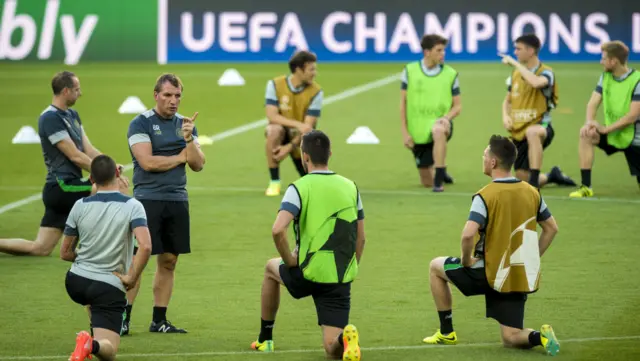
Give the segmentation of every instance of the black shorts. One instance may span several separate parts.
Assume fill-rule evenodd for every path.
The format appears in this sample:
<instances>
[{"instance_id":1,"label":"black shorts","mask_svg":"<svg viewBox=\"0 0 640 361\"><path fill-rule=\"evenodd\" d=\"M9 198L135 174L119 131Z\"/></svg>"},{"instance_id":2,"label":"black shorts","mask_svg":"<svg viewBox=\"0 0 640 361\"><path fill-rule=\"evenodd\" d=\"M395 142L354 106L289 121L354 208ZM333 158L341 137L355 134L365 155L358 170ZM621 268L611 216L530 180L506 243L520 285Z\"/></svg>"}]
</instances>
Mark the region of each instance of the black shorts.
<instances>
[{"instance_id":1,"label":"black shorts","mask_svg":"<svg viewBox=\"0 0 640 361\"><path fill-rule=\"evenodd\" d=\"M69 296L73 301L83 306L90 306L91 318L91 326L93 329L98 328L107 329L120 334L122 329L127 301L125 292L107 283L93 280L80 276L70 271L66 273L65 286Z\"/></svg>"},{"instance_id":2,"label":"black shorts","mask_svg":"<svg viewBox=\"0 0 640 361\"><path fill-rule=\"evenodd\" d=\"M608 143L606 135L601 135L599 143L598 142L597 147L604 151L608 156L612 155L618 152L623 152L625 156L630 172L630 174L637 177L640 176L640 146L630 146L625 149L619 149L613 146Z\"/></svg>"},{"instance_id":3,"label":"black shorts","mask_svg":"<svg viewBox=\"0 0 640 361\"><path fill-rule=\"evenodd\" d=\"M514 170L524 170L529 171L530 167L528 155L528 142L526 138L524 140L518 141L511 139L516 146L517 150L517 156L514 165ZM545 139L542 145L544 151L547 147L551 144L555 134L554 129L550 123L546 128L547 134Z\"/></svg>"},{"instance_id":4,"label":"black shorts","mask_svg":"<svg viewBox=\"0 0 640 361\"><path fill-rule=\"evenodd\" d=\"M312 296L314 301L317 313L318 325L322 325L343 328L349 323L351 283L337 284L322 284L309 281L305 279L299 267L290 268L281 263L279 270L280 276L289 293L293 298L299 299Z\"/></svg>"},{"instance_id":5,"label":"black shorts","mask_svg":"<svg viewBox=\"0 0 640 361\"><path fill-rule=\"evenodd\" d=\"M460 258L450 257L445 260L445 272L450 281L466 296L485 295L486 317L495 319L502 325L519 329L523 329L524 323L524 311L527 298L527 294L521 293L513 293L507 294L499 293L488 285L484 268L474 268L462 267Z\"/></svg>"},{"instance_id":6,"label":"black shorts","mask_svg":"<svg viewBox=\"0 0 640 361\"><path fill-rule=\"evenodd\" d=\"M190 253L190 226L189 201L169 201L147 200L140 200L145 210L147 217L147 221L152 243L152 255L156 255L166 253L171 253L175 255Z\"/></svg>"},{"instance_id":7,"label":"black shorts","mask_svg":"<svg viewBox=\"0 0 640 361\"><path fill-rule=\"evenodd\" d=\"M63 181L61 185L57 183L45 183L42 193L42 199L44 204L45 210L44 214L41 220L40 227L49 227L64 230L67 218L76 201L90 195L92 186L91 181L78 179L74 180Z\"/></svg>"},{"instance_id":8,"label":"black shorts","mask_svg":"<svg viewBox=\"0 0 640 361\"><path fill-rule=\"evenodd\" d=\"M434 142L423 144L415 144L412 150L415 160L417 168L428 168L434 166L433 152L433 148ZM453 134L454 128L453 122L451 120L450 125L451 123L450 133L447 139L448 142L451 139Z\"/></svg>"}]
</instances>

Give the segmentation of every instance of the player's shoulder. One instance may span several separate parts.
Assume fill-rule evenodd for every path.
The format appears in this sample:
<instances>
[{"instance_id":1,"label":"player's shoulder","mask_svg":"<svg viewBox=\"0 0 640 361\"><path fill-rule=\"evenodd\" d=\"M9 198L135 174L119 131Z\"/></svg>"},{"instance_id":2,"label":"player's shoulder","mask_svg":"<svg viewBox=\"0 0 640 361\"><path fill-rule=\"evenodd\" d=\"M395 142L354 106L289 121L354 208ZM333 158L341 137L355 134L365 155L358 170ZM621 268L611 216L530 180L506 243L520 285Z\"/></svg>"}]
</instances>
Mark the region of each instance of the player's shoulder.
<instances>
[{"instance_id":1,"label":"player's shoulder","mask_svg":"<svg viewBox=\"0 0 640 361\"><path fill-rule=\"evenodd\" d=\"M322 88L320 84L314 80L310 85L311 89L312 89L317 92L321 92L322 90Z\"/></svg>"},{"instance_id":2,"label":"player's shoulder","mask_svg":"<svg viewBox=\"0 0 640 361\"><path fill-rule=\"evenodd\" d=\"M267 83L271 82L275 85L277 85L279 83L286 82L287 76L287 75L282 74L284 75L279 75L272 78L267 81Z\"/></svg>"},{"instance_id":3,"label":"player's shoulder","mask_svg":"<svg viewBox=\"0 0 640 361\"><path fill-rule=\"evenodd\" d=\"M148 124L155 115L155 112L151 109L139 114L132 119L130 123L133 124Z\"/></svg>"},{"instance_id":4,"label":"player's shoulder","mask_svg":"<svg viewBox=\"0 0 640 361\"><path fill-rule=\"evenodd\" d=\"M60 119L57 108L51 105L49 105L40 113L39 120L51 119L55 118Z\"/></svg>"},{"instance_id":5,"label":"player's shoulder","mask_svg":"<svg viewBox=\"0 0 640 361\"><path fill-rule=\"evenodd\" d=\"M137 199L128 195L127 195L120 193L125 201L125 203L133 208L139 207L143 207L142 203Z\"/></svg>"}]
</instances>

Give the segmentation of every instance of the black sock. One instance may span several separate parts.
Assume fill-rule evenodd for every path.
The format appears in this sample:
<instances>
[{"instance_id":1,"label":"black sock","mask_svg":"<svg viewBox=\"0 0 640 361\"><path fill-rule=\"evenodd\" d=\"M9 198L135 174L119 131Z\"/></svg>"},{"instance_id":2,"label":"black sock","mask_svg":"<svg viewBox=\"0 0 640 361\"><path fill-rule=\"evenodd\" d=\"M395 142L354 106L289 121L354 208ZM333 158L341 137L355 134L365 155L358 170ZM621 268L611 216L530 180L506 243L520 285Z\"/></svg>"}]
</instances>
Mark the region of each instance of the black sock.
<instances>
[{"instance_id":1,"label":"black sock","mask_svg":"<svg viewBox=\"0 0 640 361\"><path fill-rule=\"evenodd\" d=\"M301 159L295 159L294 157L293 161L296 168L298 172L301 177L305 175L306 175L306 171L304 169Z\"/></svg>"},{"instance_id":2,"label":"black sock","mask_svg":"<svg viewBox=\"0 0 640 361\"><path fill-rule=\"evenodd\" d=\"M591 186L591 169L581 169L581 179L582 185L587 187L590 188Z\"/></svg>"},{"instance_id":3,"label":"black sock","mask_svg":"<svg viewBox=\"0 0 640 361\"><path fill-rule=\"evenodd\" d=\"M271 181L278 181L280 180L279 173L279 167L275 167L277 168L269 168L270 176Z\"/></svg>"},{"instance_id":4,"label":"black sock","mask_svg":"<svg viewBox=\"0 0 640 361\"><path fill-rule=\"evenodd\" d=\"M127 305L126 308L125 322L128 323L130 322L131 315L132 309L132 305Z\"/></svg>"},{"instance_id":5,"label":"black sock","mask_svg":"<svg viewBox=\"0 0 640 361\"><path fill-rule=\"evenodd\" d=\"M93 339L92 346L92 354L97 355L100 349L100 345L98 341L94 340Z\"/></svg>"},{"instance_id":6,"label":"black sock","mask_svg":"<svg viewBox=\"0 0 640 361\"><path fill-rule=\"evenodd\" d=\"M640 176L637 176L637 182L639 185L640 187Z\"/></svg>"},{"instance_id":7,"label":"black sock","mask_svg":"<svg viewBox=\"0 0 640 361\"><path fill-rule=\"evenodd\" d=\"M541 336L540 332L536 331L532 331L529 335L528 337L530 345L535 346L540 346L542 345Z\"/></svg>"},{"instance_id":8,"label":"black sock","mask_svg":"<svg viewBox=\"0 0 640 361\"><path fill-rule=\"evenodd\" d=\"M539 188L539 180L540 170L538 169L530 169L529 173L530 171L529 184L530 184L534 187Z\"/></svg>"},{"instance_id":9,"label":"black sock","mask_svg":"<svg viewBox=\"0 0 640 361\"><path fill-rule=\"evenodd\" d=\"M441 187L443 184L446 172L446 167L438 167L434 169L436 170L435 175L434 186L437 187Z\"/></svg>"},{"instance_id":10,"label":"black sock","mask_svg":"<svg viewBox=\"0 0 640 361\"><path fill-rule=\"evenodd\" d=\"M261 328L258 340L261 343L267 340L272 340L273 338L272 333L275 321L275 320L268 321L261 319Z\"/></svg>"},{"instance_id":11,"label":"black sock","mask_svg":"<svg viewBox=\"0 0 640 361\"><path fill-rule=\"evenodd\" d=\"M153 310L153 321L154 323L158 323L166 320L166 317L167 307L155 307L154 305Z\"/></svg>"},{"instance_id":12,"label":"black sock","mask_svg":"<svg viewBox=\"0 0 640 361\"><path fill-rule=\"evenodd\" d=\"M453 332L452 319L452 312L453 311L450 310L446 311L438 311L438 313L440 320L440 330L441 334L446 335L452 332Z\"/></svg>"},{"instance_id":13,"label":"black sock","mask_svg":"<svg viewBox=\"0 0 640 361\"><path fill-rule=\"evenodd\" d=\"M338 341L341 346L344 347L343 337L343 333L341 332L338 337Z\"/></svg>"}]
</instances>

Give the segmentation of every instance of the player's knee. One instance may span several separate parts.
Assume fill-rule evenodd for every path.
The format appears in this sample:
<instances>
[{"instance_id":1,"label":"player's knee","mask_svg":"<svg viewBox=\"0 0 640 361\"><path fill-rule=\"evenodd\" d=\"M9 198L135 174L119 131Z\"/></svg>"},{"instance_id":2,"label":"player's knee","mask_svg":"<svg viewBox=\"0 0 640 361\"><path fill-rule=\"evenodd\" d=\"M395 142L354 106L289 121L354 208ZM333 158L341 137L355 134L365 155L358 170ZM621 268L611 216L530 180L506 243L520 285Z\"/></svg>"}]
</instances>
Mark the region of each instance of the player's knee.
<instances>
[{"instance_id":1,"label":"player's knee","mask_svg":"<svg viewBox=\"0 0 640 361\"><path fill-rule=\"evenodd\" d=\"M442 257L437 257L439 258L434 258L430 263L430 274L439 275L443 270L444 261Z\"/></svg>"},{"instance_id":2,"label":"player's knee","mask_svg":"<svg viewBox=\"0 0 640 361\"><path fill-rule=\"evenodd\" d=\"M266 134L267 132L267 138L271 139L275 139L283 137L285 132L284 127L278 124L269 124L267 127Z\"/></svg>"},{"instance_id":3,"label":"player's knee","mask_svg":"<svg viewBox=\"0 0 640 361\"><path fill-rule=\"evenodd\" d=\"M434 140L440 141L441 140L446 140L446 136L447 136L445 127L440 125L433 126L432 133Z\"/></svg>"},{"instance_id":4,"label":"player's knee","mask_svg":"<svg viewBox=\"0 0 640 361\"><path fill-rule=\"evenodd\" d=\"M162 269L167 271L172 272L175 270L177 262L177 257L172 255L173 256L169 256L165 257L161 260L159 260L158 264L159 268L163 268Z\"/></svg>"},{"instance_id":5,"label":"player's knee","mask_svg":"<svg viewBox=\"0 0 640 361\"><path fill-rule=\"evenodd\" d=\"M533 126L528 128L527 129L525 133L525 134L528 141L541 141L541 139L545 134L546 130L540 126Z\"/></svg>"},{"instance_id":6,"label":"player's knee","mask_svg":"<svg viewBox=\"0 0 640 361\"><path fill-rule=\"evenodd\" d=\"M279 270L280 260L279 258L273 258L275 259L271 259L266 263L265 268L265 274L270 275L274 275L279 274Z\"/></svg>"}]
</instances>

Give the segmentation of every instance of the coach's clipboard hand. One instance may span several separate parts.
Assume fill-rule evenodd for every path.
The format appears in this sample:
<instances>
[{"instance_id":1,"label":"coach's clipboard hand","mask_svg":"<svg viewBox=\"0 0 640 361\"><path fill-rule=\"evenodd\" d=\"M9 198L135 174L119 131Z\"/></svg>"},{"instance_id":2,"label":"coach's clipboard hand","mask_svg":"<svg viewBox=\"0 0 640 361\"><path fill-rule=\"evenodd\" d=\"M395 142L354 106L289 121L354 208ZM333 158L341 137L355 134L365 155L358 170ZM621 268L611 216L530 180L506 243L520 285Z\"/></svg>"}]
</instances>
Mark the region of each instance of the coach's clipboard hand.
<instances>
[{"instance_id":1,"label":"coach's clipboard hand","mask_svg":"<svg viewBox=\"0 0 640 361\"><path fill-rule=\"evenodd\" d=\"M128 275L123 275L117 272L113 272L113 274L119 278L127 291L133 288L138 280L132 280L130 276Z\"/></svg>"}]
</instances>

